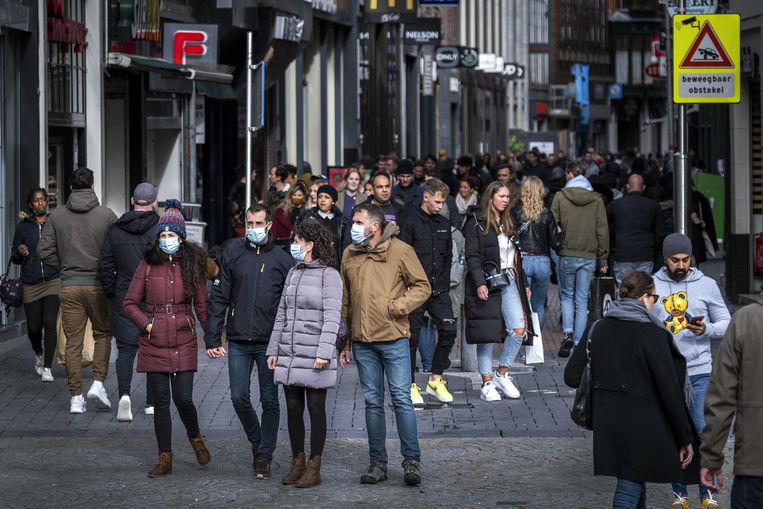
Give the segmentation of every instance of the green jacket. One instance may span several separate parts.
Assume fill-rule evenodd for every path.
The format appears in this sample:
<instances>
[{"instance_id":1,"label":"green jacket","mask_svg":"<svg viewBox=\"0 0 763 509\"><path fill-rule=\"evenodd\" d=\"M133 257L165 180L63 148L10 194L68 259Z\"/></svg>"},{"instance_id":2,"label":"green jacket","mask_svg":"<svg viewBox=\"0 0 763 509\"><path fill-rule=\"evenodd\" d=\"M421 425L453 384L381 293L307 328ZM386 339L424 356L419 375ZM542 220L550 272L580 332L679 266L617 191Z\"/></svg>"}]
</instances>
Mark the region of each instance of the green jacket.
<instances>
[{"instance_id":1,"label":"green jacket","mask_svg":"<svg viewBox=\"0 0 763 509\"><path fill-rule=\"evenodd\" d=\"M609 244L609 232L606 211L603 201L598 193L579 187L566 187L557 193L552 201L551 210L564 235L562 247L558 254L562 256L578 257L597 260L600 267L608 266Z\"/></svg>"},{"instance_id":2,"label":"green jacket","mask_svg":"<svg viewBox=\"0 0 763 509\"><path fill-rule=\"evenodd\" d=\"M744 307L735 313L715 357L710 381L704 404L706 423L703 433L703 442L701 446L701 466L709 468L720 468L724 462L724 451L731 426L734 420L735 449L734 458L734 475L763 477L763 435L759 432L763 419L763 334L763 296L759 296L757 302Z\"/></svg>"}]
</instances>

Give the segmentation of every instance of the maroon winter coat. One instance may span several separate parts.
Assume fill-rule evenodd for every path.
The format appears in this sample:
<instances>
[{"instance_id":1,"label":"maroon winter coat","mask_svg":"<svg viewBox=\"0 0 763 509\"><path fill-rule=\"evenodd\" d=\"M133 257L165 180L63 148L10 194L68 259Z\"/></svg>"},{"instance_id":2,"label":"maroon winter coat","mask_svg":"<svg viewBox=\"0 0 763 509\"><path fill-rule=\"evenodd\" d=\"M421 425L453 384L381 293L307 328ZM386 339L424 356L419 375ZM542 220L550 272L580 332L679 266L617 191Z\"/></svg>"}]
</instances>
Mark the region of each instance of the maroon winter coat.
<instances>
[{"instance_id":1,"label":"maroon winter coat","mask_svg":"<svg viewBox=\"0 0 763 509\"><path fill-rule=\"evenodd\" d=\"M123 304L124 313L142 332L139 341L137 372L159 372L172 373L197 370L197 341L194 315L191 304L184 296L182 275L179 263L165 259L158 265L152 265L147 279L146 274L147 262L142 260L134 275ZM200 279L197 285L197 291L192 304L203 328L206 324L206 318L208 298L204 279ZM151 334L145 334L145 328L149 323L153 323ZM144 298L146 303L145 313L139 307Z\"/></svg>"}]
</instances>

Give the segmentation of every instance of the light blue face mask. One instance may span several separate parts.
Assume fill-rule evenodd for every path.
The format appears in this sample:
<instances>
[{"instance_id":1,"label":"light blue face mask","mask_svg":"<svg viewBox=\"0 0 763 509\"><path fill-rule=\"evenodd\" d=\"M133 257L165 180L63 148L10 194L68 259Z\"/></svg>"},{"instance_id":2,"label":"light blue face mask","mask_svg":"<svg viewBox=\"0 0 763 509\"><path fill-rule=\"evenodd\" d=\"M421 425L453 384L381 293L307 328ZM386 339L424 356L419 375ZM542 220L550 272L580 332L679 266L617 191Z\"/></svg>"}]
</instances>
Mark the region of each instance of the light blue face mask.
<instances>
[{"instance_id":1,"label":"light blue face mask","mask_svg":"<svg viewBox=\"0 0 763 509\"><path fill-rule=\"evenodd\" d=\"M290 247L290 252L294 259L300 262L304 261L306 253L301 251L301 245L291 244Z\"/></svg>"},{"instance_id":2,"label":"light blue face mask","mask_svg":"<svg viewBox=\"0 0 763 509\"><path fill-rule=\"evenodd\" d=\"M365 225L359 224L353 224L351 228L351 238L353 243L359 245L364 243L371 235L366 236L364 233L365 231Z\"/></svg>"},{"instance_id":3,"label":"light blue face mask","mask_svg":"<svg viewBox=\"0 0 763 509\"><path fill-rule=\"evenodd\" d=\"M267 237L267 231L265 227L258 228L246 229L246 238L252 243L256 245L261 245L266 241Z\"/></svg>"},{"instance_id":4,"label":"light blue face mask","mask_svg":"<svg viewBox=\"0 0 763 509\"><path fill-rule=\"evenodd\" d=\"M180 246L180 242L179 237L174 237L170 238L160 238L159 246L162 251L167 254L171 255L177 252Z\"/></svg>"}]
</instances>

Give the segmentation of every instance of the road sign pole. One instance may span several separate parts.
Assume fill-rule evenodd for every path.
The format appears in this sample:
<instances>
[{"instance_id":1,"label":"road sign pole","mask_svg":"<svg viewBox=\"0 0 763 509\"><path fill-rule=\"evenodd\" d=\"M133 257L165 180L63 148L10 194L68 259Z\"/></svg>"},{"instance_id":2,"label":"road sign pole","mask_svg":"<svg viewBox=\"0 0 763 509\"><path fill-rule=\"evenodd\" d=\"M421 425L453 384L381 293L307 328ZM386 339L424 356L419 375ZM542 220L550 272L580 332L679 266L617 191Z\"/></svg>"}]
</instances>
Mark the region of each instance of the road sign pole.
<instances>
[{"instance_id":1,"label":"road sign pole","mask_svg":"<svg viewBox=\"0 0 763 509\"><path fill-rule=\"evenodd\" d=\"M252 108L252 103L253 99L252 94L253 66L253 34L250 30L247 34L247 48L246 61L247 65L246 78L246 126L245 133L246 137L245 172L245 183L246 187L244 213L252 204L252 198L251 194L252 184Z\"/></svg>"},{"instance_id":2,"label":"road sign pole","mask_svg":"<svg viewBox=\"0 0 763 509\"><path fill-rule=\"evenodd\" d=\"M672 55L672 18L666 6L665 11L666 24L665 33L665 47L666 67L667 101L667 119L668 117L667 127L669 144L673 146L669 153L672 155L676 153L675 139L675 117L673 105L673 93L672 88L673 84Z\"/></svg>"},{"instance_id":3,"label":"road sign pole","mask_svg":"<svg viewBox=\"0 0 763 509\"><path fill-rule=\"evenodd\" d=\"M678 150L674 164L674 217L675 229L680 233L688 235L691 227L691 189L687 149L687 131L686 103L679 103L678 132ZM679 7L679 13L684 14L686 5L685 0L680 0ZM671 22L671 31L675 29Z\"/></svg>"}]
</instances>

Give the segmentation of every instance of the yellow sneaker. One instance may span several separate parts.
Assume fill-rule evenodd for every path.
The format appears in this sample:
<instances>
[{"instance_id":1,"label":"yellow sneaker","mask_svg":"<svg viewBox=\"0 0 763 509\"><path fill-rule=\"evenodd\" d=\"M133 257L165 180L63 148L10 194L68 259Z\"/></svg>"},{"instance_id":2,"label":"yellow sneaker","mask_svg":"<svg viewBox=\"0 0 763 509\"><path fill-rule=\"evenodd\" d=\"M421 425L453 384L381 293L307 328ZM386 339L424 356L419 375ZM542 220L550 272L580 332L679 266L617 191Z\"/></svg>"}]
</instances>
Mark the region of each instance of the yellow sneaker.
<instances>
[{"instance_id":1,"label":"yellow sneaker","mask_svg":"<svg viewBox=\"0 0 763 509\"><path fill-rule=\"evenodd\" d=\"M722 509L722 506L713 498L712 494L709 494L709 497L701 500L700 505L700 509Z\"/></svg>"},{"instance_id":2,"label":"yellow sneaker","mask_svg":"<svg viewBox=\"0 0 763 509\"><path fill-rule=\"evenodd\" d=\"M689 509L689 502L688 498L678 495L674 493L675 498L671 505L670 505L669 509Z\"/></svg>"},{"instance_id":3,"label":"yellow sneaker","mask_svg":"<svg viewBox=\"0 0 763 509\"><path fill-rule=\"evenodd\" d=\"M428 381L426 389L426 393L430 395L434 396L441 402L448 403L453 401L453 397L451 393L446 389L447 382L441 378L435 381L431 380Z\"/></svg>"},{"instance_id":4,"label":"yellow sneaker","mask_svg":"<svg viewBox=\"0 0 763 509\"><path fill-rule=\"evenodd\" d=\"M414 382L411 386L411 400L413 405L424 405L424 401L419 388Z\"/></svg>"}]
</instances>

